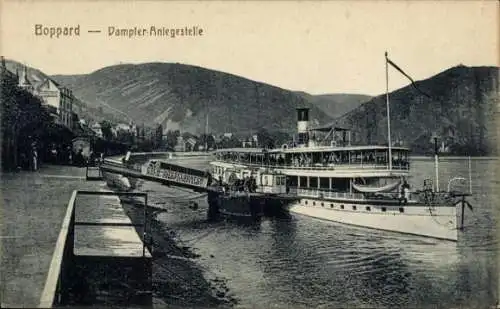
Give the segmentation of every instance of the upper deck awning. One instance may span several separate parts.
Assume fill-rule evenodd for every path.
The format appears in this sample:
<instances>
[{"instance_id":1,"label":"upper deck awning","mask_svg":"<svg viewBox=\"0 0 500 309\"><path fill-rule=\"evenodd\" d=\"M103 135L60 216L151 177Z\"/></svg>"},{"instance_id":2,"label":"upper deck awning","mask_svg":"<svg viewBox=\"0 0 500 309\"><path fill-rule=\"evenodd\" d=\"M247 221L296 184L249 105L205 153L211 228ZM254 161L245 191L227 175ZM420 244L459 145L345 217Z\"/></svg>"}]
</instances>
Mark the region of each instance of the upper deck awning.
<instances>
[{"instance_id":1,"label":"upper deck awning","mask_svg":"<svg viewBox=\"0 0 500 309\"><path fill-rule=\"evenodd\" d=\"M279 148L271 149L249 148L231 148L219 149L214 152L217 153L232 153L245 154L288 153L301 153L324 152L354 151L358 152L363 151L367 152L374 151L388 151L389 146L377 145L358 145L356 146L324 146L302 147ZM393 145L392 150L395 151L399 151L408 152L410 149L403 147L394 147Z\"/></svg>"},{"instance_id":2,"label":"upper deck awning","mask_svg":"<svg viewBox=\"0 0 500 309\"><path fill-rule=\"evenodd\" d=\"M219 149L214 151L214 153L232 153L251 154L262 154L267 153L280 151L279 149L275 149L255 148L226 148L222 149Z\"/></svg>"},{"instance_id":3,"label":"upper deck awning","mask_svg":"<svg viewBox=\"0 0 500 309\"><path fill-rule=\"evenodd\" d=\"M301 153L322 152L329 152L350 151L361 152L361 151L365 152L378 151L388 151L389 147L380 145L360 145L358 146L322 146L306 147L302 147L290 148L282 150L282 152L287 153ZM403 147L391 147L392 151L399 151L408 152L410 149Z\"/></svg>"},{"instance_id":4,"label":"upper deck awning","mask_svg":"<svg viewBox=\"0 0 500 309\"><path fill-rule=\"evenodd\" d=\"M329 124L329 125L318 126L310 129L311 131L315 131L328 132L332 131L332 130L336 132L346 132L351 130L347 128L338 127L333 124Z\"/></svg>"}]
</instances>

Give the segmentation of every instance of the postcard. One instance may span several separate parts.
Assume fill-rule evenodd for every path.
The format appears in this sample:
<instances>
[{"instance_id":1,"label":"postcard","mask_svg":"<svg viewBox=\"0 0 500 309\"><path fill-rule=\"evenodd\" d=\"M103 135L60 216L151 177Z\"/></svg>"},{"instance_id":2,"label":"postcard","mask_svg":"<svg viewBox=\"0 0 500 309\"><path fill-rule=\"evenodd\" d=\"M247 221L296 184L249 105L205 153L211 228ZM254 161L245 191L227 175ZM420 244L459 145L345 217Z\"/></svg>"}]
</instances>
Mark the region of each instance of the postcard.
<instances>
[{"instance_id":1,"label":"postcard","mask_svg":"<svg viewBox=\"0 0 500 309\"><path fill-rule=\"evenodd\" d=\"M0 7L1 102L0 307L40 307L273 308L500 308L498 236L499 208L499 1L112 1L27 1L3 0Z\"/></svg>"}]
</instances>

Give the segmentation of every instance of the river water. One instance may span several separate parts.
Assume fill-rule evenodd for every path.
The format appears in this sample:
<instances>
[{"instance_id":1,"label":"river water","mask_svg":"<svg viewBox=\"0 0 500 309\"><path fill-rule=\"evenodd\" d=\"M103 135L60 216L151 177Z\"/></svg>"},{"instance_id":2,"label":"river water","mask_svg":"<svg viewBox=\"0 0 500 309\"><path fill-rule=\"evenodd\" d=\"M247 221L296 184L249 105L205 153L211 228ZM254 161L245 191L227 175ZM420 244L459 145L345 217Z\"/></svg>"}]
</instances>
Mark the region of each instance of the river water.
<instances>
[{"instance_id":1,"label":"river water","mask_svg":"<svg viewBox=\"0 0 500 309\"><path fill-rule=\"evenodd\" d=\"M260 307L271 308L303 307L312 308L375 308L416 307L453 308L464 307L471 308L492 307L498 298L498 258L496 221L498 211L499 197L493 193L500 183L495 176L495 165L499 162L493 159L472 159L472 212L467 210L465 221L466 229L457 243L352 227L296 215L283 219L266 219L261 224L251 226L228 222L206 223L206 201L202 198L198 199L201 207L195 211L188 207L188 199L193 193L148 182L141 183L138 190L149 192L150 203L164 206L168 211L157 216L157 220L175 232L181 244L189 247L200 256L195 262L204 270L205 278L225 278L230 296L238 300L236 308ZM449 178L457 176L468 178L468 161L463 159L440 159L440 187L446 189ZM412 188L421 188L424 178L434 178L434 168L433 159L412 160L413 177L409 178ZM207 161L191 158L182 164L205 169ZM462 186L468 190L468 183Z\"/></svg>"}]
</instances>

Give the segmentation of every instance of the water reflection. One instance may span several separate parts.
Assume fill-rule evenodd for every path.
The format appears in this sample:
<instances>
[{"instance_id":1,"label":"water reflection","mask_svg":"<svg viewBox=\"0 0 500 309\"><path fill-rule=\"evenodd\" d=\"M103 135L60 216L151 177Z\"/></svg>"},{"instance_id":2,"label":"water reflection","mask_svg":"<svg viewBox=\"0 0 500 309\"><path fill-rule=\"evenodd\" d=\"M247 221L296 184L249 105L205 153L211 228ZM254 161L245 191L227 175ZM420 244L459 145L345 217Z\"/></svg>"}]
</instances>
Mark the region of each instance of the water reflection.
<instances>
[{"instance_id":1,"label":"water reflection","mask_svg":"<svg viewBox=\"0 0 500 309\"><path fill-rule=\"evenodd\" d=\"M140 190L150 190L151 203L161 203L168 211L158 215L158 220L177 233L181 241L194 247L201 257L198 261L210 276L217 274L227 279L230 290L240 301L240 307L344 307L424 307L449 308L461 306L468 307L487 307L497 300L498 282L496 223L496 210L499 200L493 190L496 180L490 161L473 161L473 211L466 214L466 233L460 237L458 243L350 227L300 216L291 215L287 218L265 220L259 225L248 225L224 221L213 223L206 222L206 201L199 199L200 208L196 211L190 210L172 196L185 194L160 185L144 183ZM441 162L441 187L447 187L443 180L456 176L467 177L467 161ZM423 182L424 177L433 173L432 161L418 161L413 164L414 176L411 180L415 186Z\"/></svg>"},{"instance_id":2,"label":"water reflection","mask_svg":"<svg viewBox=\"0 0 500 309\"><path fill-rule=\"evenodd\" d=\"M300 303L302 299L308 299L309 306L318 306L326 302L335 306L394 306L399 303L404 307L413 303L416 297L414 287L417 282L426 285L431 280L422 275L422 271L442 268L457 262L457 253L456 246L449 242L438 242L394 236L384 237L383 235L361 234L362 229L358 230L324 222L317 222L313 230L308 221L293 218L287 221L272 221L269 226L272 234L271 251L263 257L262 269L266 274L268 288L272 288L274 296L280 298L288 297L291 303ZM282 287L286 295L276 296ZM292 286L293 294L288 290Z\"/></svg>"}]
</instances>

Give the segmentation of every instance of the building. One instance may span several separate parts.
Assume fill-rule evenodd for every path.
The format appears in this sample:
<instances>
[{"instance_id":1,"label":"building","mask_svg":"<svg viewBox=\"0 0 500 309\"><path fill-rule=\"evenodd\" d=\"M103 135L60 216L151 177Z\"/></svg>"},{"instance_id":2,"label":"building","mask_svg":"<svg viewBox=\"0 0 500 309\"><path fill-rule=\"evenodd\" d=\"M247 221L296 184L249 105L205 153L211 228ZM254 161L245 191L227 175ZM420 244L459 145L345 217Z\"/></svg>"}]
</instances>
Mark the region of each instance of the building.
<instances>
[{"instance_id":1,"label":"building","mask_svg":"<svg viewBox=\"0 0 500 309\"><path fill-rule=\"evenodd\" d=\"M82 155L87 159L90 155L91 148L90 143L90 139L87 137L80 136L75 138L72 141L72 149L74 153L78 153L82 150Z\"/></svg>"},{"instance_id":2,"label":"building","mask_svg":"<svg viewBox=\"0 0 500 309\"><path fill-rule=\"evenodd\" d=\"M30 76L27 66L23 66L22 74L17 74L19 78L18 86L25 89L42 100L44 107L46 107L54 119L55 122L65 126L71 130L73 127L74 112L78 113L78 110L73 111L73 105L76 100L71 91L50 78L46 77L41 80L35 77Z\"/></svg>"},{"instance_id":3,"label":"building","mask_svg":"<svg viewBox=\"0 0 500 309\"><path fill-rule=\"evenodd\" d=\"M258 136L259 135L256 134L252 135L252 139L254 144L255 144L255 147L259 146L258 145Z\"/></svg>"},{"instance_id":4,"label":"building","mask_svg":"<svg viewBox=\"0 0 500 309\"><path fill-rule=\"evenodd\" d=\"M91 125L91 130L95 133L98 138L103 138L103 134L101 126L98 122L95 122L95 123Z\"/></svg>"},{"instance_id":5,"label":"building","mask_svg":"<svg viewBox=\"0 0 500 309\"><path fill-rule=\"evenodd\" d=\"M28 91L33 94L35 89L32 82L30 80L28 76L28 73L27 68L25 65L22 73L20 76L17 71L16 73L19 77L18 86Z\"/></svg>"},{"instance_id":6,"label":"building","mask_svg":"<svg viewBox=\"0 0 500 309\"><path fill-rule=\"evenodd\" d=\"M114 125L114 130L117 132L123 132L136 134L136 130L135 126L131 124L119 123L115 126Z\"/></svg>"},{"instance_id":7,"label":"building","mask_svg":"<svg viewBox=\"0 0 500 309\"><path fill-rule=\"evenodd\" d=\"M177 142L174 148L175 151L178 152L184 152L185 150L185 142L183 137L182 136L178 136L180 137L177 137Z\"/></svg>"},{"instance_id":8,"label":"building","mask_svg":"<svg viewBox=\"0 0 500 309\"><path fill-rule=\"evenodd\" d=\"M194 151L196 150L195 147L197 144L197 140L195 138L191 137L189 137L189 138L185 140L184 145L184 151Z\"/></svg>"},{"instance_id":9,"label":"building","mask_svg":"<svg viewBox=\"0 0 500 309\"><path fill-rule=\"evenodd\" d=\"M83 113L83 102L78 99L74 98L73 101L72 112L77 113L75 114L82 115Z\"/></svg>"},{"instance_id":10,"label":"building","mask_svg":"<svg viewBox=\"0 0 500 309\"><path fill-rule=\"evenodd\" d=\"M242 143L242 147L245 148L251 147L250 148L254 147L258 147L258 137L257 135L253 135L249 137L243 139Z\"/></svg>"},{"instance_id":11,"label":"building","mask_svg":"<svg viewBox=\"0 0 500 309\"><path fill-rule=\"evenodd\" d=\"M177 152L187 152L199 150L195 147L198 145L198 140L193 136L185 137L179 136L177 139L177 143L174 149Z\"/></svg>"},{"instance_id":12,"label":"building","mask_svg":"<svg viewBox=\"0 0 500 309\"><path fill-rule=\"evenodd\" d=\"M35 94L42 99L45 105L55 108L57 116L57 123L61 124L69 128L73 128L73 105L74 97L71 91L67 88L62 86L53 80L49 78L47 78L38 85L35 90Z\"/></svg>"},{"instance_id":13,"label":"building","mask_svg":"<svg viewBox=\"0 0 500 309\"><path fill-rule=\"evenodd\" d=\"M18 76L7 69L4 57L2 55L1 60L1 66L0 70L1 74L0 76L2 79L3 80L8 80L10 84L11 83L15 84L18 80Z\"/></svg>"}]
</instances>

